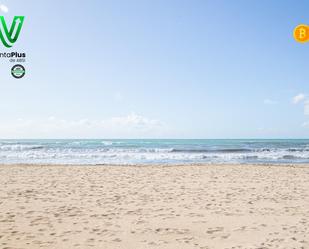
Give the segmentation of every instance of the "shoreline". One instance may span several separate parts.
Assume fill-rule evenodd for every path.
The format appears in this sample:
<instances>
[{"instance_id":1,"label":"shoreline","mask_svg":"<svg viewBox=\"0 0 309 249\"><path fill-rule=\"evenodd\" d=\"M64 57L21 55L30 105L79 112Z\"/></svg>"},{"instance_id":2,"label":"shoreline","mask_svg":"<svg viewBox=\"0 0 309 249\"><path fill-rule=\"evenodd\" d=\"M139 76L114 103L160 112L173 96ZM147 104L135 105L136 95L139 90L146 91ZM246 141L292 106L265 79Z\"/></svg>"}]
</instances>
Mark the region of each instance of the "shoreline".
<instances>
[{"instance_id":1,"label":"shoreline","mask_svg":"<svg viewBox=\"0 0 309 249\"><path fill-rule=\"evenodd\" d=\"M237 163L231 163L176 163L152 163L136 164L138 163L132 164L113 164L109 163L103 164L78 164L74 163L70 164L66 163L67 164L55 163L0 163L0 167L4 167L11 166L15 167L18 166L32 167L36 166L43 167L60 167L64 166L79 167L92 167L97 166L120 167L182 167L191 166L202 167L215 166L213 167L222 166L224 167L229 166L251 166L256 167L254 166L269 167L309 167L309 163Z\"/></svg>"},{"instance_id":2,"label":"shoreline","mask_svg":"<svg viewBox=\"0 0 309 249\"><path fill-rule=\"evenodd\" d=\"M308 211L309 195L309 165L249 165L240 164L172 165L146 165L142 166L108 165L101 167L93 167L97 165L33 165L0 165L0 248L71 248L81 249L85 248L130 249L155 248L163 249L182 248L216 249L229 248L309 248L309 215Z\"/></svg>"}]
</instances>

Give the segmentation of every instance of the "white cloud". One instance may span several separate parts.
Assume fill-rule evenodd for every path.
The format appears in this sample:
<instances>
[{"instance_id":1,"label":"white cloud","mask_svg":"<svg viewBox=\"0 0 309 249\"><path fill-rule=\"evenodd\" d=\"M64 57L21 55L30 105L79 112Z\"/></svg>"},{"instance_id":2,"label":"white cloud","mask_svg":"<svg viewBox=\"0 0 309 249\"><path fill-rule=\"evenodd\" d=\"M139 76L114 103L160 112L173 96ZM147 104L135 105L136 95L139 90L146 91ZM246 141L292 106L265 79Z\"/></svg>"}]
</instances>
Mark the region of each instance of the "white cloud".
<instances>
[{"instance_id":1,"label":"white cloud","mask_svg":"<svg viewBox=\"0 0 309 249\"><path fill-rule=\"evenodd\" d=\"M82 119L76 120L70 120L60 119L52 116L44 119L19 119L9 122L0 122L0 137L5 138L138 138L157 137L164 136L166 130L166 126L160 120L152 119L133 113L128 115L99 120Z\"/></svg>"},{"instance_id":2,"label":"white cloud","mask_svg":"<svg viewBox=\"0 0 309 249\"><path fill-rule=\"evenodd\" d=\"M278 103L277 101L269 99L264 99L263 103L267 105L274 105Z\"/></svg>"},{"instance_id":3,"label":"white cloud","mask_svg":"<svg viewBox=\"0 0 309 249\"><path fill-rule=\"evenodd\" d=\"M106 124L107 125L112 125L125 126L129 126L133 128L139 128L137 129L143 128L141 129L148 128L149 128L160 125L161 123L157 120L152 120L139 115L134 114L136 113L131 113L130 115L122 117L114 117L109 120L105 121L102 122Z\"/></svg>"},{"instance_id":4,"label":"white cloud","mask_svg":"<svg viewBox=\"0 0 309 249\"><path fill-rule=\"evenodd\" d=\"M6 5L2 4L0 4L0 11L6 13L9 11L8 7Z\"/></svg>"},{"instance_id":5,"label":"white cloud","mask_svg":"<svg viewBox=\"0 0 309 249\"><path fill-rule=\"evenodd\" d=\"M301 93L297 95L292 98L292 103L295 104L299 103L304 100L306 96L304 95L306 94Z\"/></svg>"}]
</instances>

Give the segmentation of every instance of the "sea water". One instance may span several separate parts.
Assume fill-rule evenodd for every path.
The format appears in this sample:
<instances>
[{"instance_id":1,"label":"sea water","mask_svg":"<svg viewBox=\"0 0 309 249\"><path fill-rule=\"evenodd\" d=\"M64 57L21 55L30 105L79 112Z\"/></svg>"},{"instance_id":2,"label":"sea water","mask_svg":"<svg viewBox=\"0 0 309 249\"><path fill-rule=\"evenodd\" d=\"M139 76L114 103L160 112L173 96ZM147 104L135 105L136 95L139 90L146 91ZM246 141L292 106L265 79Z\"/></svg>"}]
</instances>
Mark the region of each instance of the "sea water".
<instances>
[{"instance_id":1,"label":"sea water","mask_svg":"<svg viewBox=\"0 0 309 249\"><path fill-rule=\"evenodd\" d=\"M38 164L117 164L129 165L132 164L181 164L204 163L309 163L309 139L288 139L272 140L250 139L83 139L79 140L0 140L0 163L5 164L25 163Z\"/></svg>"}]
</instances>

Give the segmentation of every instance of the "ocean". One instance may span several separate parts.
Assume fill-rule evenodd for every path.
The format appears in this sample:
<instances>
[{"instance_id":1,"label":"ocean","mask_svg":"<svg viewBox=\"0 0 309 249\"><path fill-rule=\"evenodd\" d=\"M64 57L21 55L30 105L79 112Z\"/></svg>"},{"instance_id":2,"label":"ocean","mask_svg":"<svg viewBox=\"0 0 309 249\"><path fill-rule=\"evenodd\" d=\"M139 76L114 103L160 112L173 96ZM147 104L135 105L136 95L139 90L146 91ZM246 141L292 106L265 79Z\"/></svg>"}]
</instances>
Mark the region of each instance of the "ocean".
<instances>
[{"instance_id":1,"label":"ocean","mask_svg":"<svg viewBox=\"0 0 309 249\"><path fill-rule=\"evenodd\" d=\"M272 140L250 139L135 139L83 139L79 140L0 140L0 164L9 164L21 163L32 164L121 164L125 165L136 164L174 164L211 163L303 163L309 163L309 139L288 139Z\"/></svg>"}]
</instances>

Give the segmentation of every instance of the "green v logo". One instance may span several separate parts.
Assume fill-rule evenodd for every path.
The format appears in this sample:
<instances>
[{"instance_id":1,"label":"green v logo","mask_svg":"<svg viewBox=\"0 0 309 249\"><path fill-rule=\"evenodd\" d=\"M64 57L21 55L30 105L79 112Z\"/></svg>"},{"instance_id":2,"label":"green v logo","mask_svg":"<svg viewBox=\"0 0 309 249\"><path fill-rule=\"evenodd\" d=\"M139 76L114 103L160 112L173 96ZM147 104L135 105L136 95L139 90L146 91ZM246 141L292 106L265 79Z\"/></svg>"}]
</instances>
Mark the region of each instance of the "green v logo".
<instances>
[{"instance_id":1,"label":"green v logo","mask_svg":"<svg viewBox=\"0 0 309 249\"><path fill-rule=\"evenodd\" d=\"M13 46L13 45L17 40L21 31L24 20L24 16L15 16L14 18L11 26L9 30L7 26L5 20L3 16L0 16L0 39L5 47L9 48Z\"/></svg>"}]
</instances>

